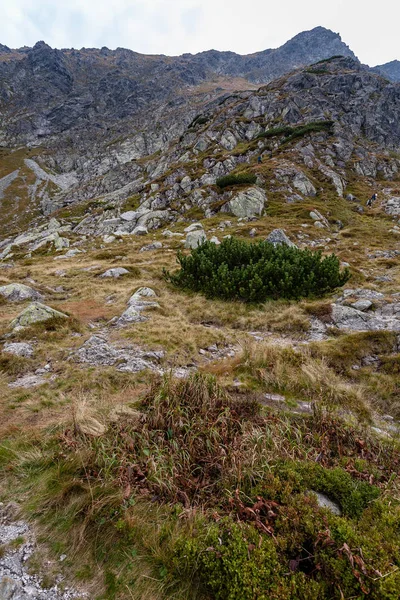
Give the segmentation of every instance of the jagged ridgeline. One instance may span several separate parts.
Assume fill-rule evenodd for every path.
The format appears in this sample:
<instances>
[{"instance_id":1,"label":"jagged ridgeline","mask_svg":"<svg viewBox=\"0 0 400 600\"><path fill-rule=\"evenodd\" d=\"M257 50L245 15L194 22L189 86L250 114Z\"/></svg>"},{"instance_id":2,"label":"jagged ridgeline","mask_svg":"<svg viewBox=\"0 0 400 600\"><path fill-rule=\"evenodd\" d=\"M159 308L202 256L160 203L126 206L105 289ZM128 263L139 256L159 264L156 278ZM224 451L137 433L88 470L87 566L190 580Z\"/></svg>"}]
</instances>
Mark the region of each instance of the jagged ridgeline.
<instances>
[{"instance_id":1,"label":"jagged ridgeline","mask_svg":"<svg viewBox=\"0 0 400 600\"><path fill-rule=\"evenodd\" d=\"M179 253L178 258L181 268L176 274L164 272L168 281L181 288L205 293L207 297L228 300L240 300L248 302L264 302L268 299L295 299L322 296L344 285L351 275L347 268L340 272L340 260L334 255L323 257L321 251L300 250L285 244L275 246L267 241L250 243L230 237L218 245L207 241L192 251L189 256Z\"/></svg>"}]
</instances>

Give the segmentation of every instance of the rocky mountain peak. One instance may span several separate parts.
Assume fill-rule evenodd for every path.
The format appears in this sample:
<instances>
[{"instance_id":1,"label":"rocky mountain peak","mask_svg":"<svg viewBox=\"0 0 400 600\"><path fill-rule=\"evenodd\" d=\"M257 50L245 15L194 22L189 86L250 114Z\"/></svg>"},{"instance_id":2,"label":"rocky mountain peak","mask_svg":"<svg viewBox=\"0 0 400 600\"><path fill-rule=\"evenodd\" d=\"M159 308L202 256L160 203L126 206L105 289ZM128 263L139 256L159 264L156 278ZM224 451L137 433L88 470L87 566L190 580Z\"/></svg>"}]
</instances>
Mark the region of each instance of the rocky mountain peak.
<instances>
[{"instance_id":1,"label":"rocky mountain peak","mask_svg":"<svg viewBox=\"0 0 400 600\"><path fill-rule=\"evenodd\" d=\"M337 55L348 56L358 61L356 56L350 48L342 40L340 34L320 26L311 30L302 32L298 34L282 46L281 51L285 54L293 54L299 62L300 67L304 58L314 54L316 61L321 54L321 49L324 48L326 58Z\"/></svg>"}]
</instances>

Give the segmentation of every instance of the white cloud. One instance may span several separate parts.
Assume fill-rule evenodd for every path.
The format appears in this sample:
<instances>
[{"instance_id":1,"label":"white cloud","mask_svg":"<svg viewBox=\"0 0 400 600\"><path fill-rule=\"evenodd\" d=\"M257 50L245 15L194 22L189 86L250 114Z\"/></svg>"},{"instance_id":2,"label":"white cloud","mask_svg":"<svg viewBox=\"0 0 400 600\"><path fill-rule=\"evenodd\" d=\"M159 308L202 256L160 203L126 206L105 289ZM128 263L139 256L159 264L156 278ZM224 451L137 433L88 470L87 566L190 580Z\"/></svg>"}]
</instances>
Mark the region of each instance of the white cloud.
<instances>
[{"instance_id":1,"label":"white cloud","mask_svg":"<svg viewBox=\"0 0 400 600\"><path fill-rule=\"evenodd\" d=\"M382 0L378 3L368 0L332 0L329 4L316 0L288 0L279 3L266 0L172 0L22 0L0 0L2 18L0 22L0 43L13 47L32 45L41 38L54 47L125 47L144 53L180 54L186 52L194 53L212 48L247 53L278 46L300 31L320 25L338 31L363 62L374 65L400 57L400 46L398 42L398 22L400 7L396 0Z\"/></svg>"}]
</instances>

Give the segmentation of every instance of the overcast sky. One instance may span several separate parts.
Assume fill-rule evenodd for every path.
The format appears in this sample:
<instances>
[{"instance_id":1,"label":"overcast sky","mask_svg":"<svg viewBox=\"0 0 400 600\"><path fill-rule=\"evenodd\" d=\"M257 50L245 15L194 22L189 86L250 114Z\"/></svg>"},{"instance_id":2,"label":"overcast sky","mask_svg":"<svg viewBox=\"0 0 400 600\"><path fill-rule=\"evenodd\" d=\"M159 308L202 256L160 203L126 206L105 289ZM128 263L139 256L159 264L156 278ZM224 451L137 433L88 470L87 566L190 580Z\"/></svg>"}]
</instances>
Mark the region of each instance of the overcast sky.
<instances>
[{"instance_id":1,"label":"overcast sky","mask_svg":"<svg viewBox=\"0 0 400 600\"><path fill-rule=\"evenodd\" d=\"M320 25L338 32L363 62L372 66L400 58L400 2L395 0L299 0L72 0L0 0L0 43L16 49L24 45L32 46L37 40L44 40L53 47L62 48L100 47L106 46L112 49L123 47L144 53L177 55L186 52L193 53L208 49L229 50L244 54L279 46L299 32Z\"/></svg>"}]
</instances>

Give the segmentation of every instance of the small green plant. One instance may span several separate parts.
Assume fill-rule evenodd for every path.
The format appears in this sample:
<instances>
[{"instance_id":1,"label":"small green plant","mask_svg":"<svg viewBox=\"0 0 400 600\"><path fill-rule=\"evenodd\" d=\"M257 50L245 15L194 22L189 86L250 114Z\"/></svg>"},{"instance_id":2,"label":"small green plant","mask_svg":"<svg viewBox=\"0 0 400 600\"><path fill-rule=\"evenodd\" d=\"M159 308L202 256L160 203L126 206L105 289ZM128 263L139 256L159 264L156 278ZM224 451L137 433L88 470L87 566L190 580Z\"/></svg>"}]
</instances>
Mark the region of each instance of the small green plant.
<instances>
[{"instance_id":1,"label":"small green plant","mask_svg":"<svg viewBox=\"0 0 400 600\"><path fill-rule=\"evenodd\" d=\"M339 259L334 255L323 257L321 252L312 252L308 249L301 250L283 245L275 247L267 241L250 244L234 238L223 240L219 247L209 241L192 250L190 255L186 256L178 251L178 259L181 269L174 274L164 270L165 279L177 287L203 293L210 298L220 298L224 300L238 300L248 302L263 302L269 299L298 299L302 297L322 296L345 284L350 276L348 269L340 271Z\"/></svg>"},{"instance_id":2,"label":"small green plant","mask_svg":"<svg viewBox=\"0 0 400 600\"><path fill-rule=\"evenodd\" d=\"M216 180L216 185L221 189L231 186L238 185L248 184L252 184L256 183L257 178L255 174L251 173L241 173L237 174L230 174L220 178Z\"/></svg>"}]
</instances>

